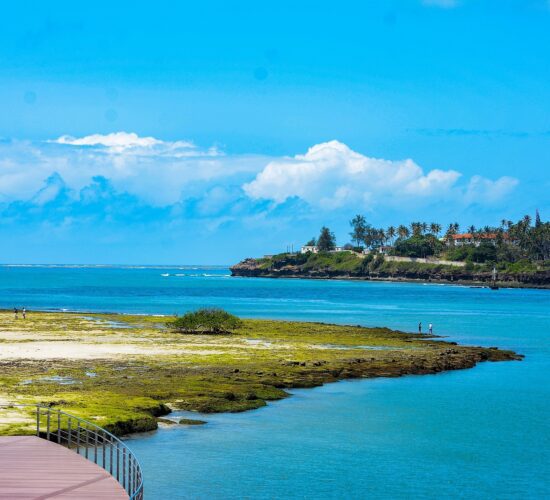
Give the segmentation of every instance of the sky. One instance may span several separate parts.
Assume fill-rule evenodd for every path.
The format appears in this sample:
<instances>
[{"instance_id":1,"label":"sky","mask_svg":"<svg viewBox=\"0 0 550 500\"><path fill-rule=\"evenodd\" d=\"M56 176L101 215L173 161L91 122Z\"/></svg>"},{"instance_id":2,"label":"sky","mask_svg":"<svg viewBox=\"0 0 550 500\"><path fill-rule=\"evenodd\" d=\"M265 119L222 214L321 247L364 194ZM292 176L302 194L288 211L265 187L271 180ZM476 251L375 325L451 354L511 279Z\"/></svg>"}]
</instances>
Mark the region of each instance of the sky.
<instances>
[{"instance_id":1,"label":"sky","mask_svg":"<svg viewBox=\"0 0 550 500\"><path fill-rule=\"evenodd\" d=\"M245 258L297 248L326 225L334 231L340 244L349 241L349 220L360 212L375 227L420 221L482 226L539 212L545 220L550 212L550 2L546 0L443 0L222 2L207 0L200 2L103 2L11 2L3 7L0 25L0 263L149 264L231 264Z\"/></svg>"}]
</instances>

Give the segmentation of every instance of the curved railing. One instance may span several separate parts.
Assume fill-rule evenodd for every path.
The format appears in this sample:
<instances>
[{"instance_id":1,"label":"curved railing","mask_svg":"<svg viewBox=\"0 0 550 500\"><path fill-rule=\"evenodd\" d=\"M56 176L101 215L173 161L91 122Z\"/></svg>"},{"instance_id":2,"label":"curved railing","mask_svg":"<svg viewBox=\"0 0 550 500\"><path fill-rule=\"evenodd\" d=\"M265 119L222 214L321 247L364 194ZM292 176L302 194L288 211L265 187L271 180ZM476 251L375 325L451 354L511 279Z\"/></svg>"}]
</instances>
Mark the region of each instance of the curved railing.
<instances>
[{"instance_id":1,"label":"curved railing","mask_svg":"<svg viewBox=\"0 0 550 500\"><path fill-rule=\"evenodd\" d=\"M111 433L97 425L54 408L37 405L14 405L0 405L0 407L7 408L27 407L36 406L36 435L40 437L57 443L71 449L100 466L114 477L127 492L131 500L143 500L143 479L141 467L136 457L131 451L121 440Z\"/></svg>"}]
</instances>

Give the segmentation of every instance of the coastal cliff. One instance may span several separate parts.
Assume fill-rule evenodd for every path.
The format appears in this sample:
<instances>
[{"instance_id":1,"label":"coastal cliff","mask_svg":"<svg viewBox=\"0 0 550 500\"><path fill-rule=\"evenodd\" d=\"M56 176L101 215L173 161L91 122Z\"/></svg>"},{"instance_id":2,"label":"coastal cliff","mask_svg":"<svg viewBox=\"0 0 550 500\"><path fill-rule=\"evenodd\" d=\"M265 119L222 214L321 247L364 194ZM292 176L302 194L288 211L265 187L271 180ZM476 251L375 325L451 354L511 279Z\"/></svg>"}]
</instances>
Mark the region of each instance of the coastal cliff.
<instances>
[{"instance_id":1,"label":"coastal cliff","mask_svg":"<svg viewBox=\"0 0 550 500\"><path fill-rule=\"evenodd\" d=\"M461 267L451 265L416 262L399 262L387 260L381 255L364 257L351 252L339 252L322 254L282 254L257 259L248 258L231 267L232 276L251 277L329 279L385 280L390 281L412 281L477 285L489 285L492 281L492 272L488 266L468 265ZM550 288L550 270L525 271L520 269L516 270L500 270L497 275L497 284L506 287Z\"/></svg>"}]
</instances>

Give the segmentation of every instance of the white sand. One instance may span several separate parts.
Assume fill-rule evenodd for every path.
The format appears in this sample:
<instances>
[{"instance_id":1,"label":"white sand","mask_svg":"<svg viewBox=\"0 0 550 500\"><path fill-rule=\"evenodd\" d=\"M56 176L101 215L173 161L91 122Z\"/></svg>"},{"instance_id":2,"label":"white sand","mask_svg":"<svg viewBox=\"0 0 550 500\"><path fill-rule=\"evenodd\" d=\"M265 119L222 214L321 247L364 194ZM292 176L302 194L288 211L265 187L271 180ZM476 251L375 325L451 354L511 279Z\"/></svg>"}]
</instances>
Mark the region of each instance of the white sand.
<instances>
[{"instance_id":1,"label":"white sand","mask_svg":"<svg viewBox=\"0 0 550 500\"><path fill-rule=\"evenodd\" d=\"M24 359L37 360L60 359L101 359L132 355L144 356L181 354L200 355L206 355L223 354L221 350L212 350L150 346L128 343L124 344L118 343L88 343L81 341L40 341L30 342L0 343L0 360L20 360Z\"/></svg>"}]
</instances>

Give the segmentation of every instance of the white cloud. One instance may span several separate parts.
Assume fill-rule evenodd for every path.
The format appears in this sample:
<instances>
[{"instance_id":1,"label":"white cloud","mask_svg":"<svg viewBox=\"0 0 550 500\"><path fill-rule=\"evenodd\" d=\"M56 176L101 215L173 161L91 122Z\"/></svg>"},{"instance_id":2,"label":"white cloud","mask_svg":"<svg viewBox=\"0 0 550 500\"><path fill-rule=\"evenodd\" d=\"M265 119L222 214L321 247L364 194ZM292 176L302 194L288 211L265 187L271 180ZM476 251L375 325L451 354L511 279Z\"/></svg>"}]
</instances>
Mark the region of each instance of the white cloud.
<instances>
[{"instance_id":1,"label":"white cloud","mask_svg":"<svg viewBox=\"0 0 550 500\"><path fill-rule=\"evenodd\" d=\"M518 184L518 180L514 178L505 176L493 181L477 175L472 177L468 185L465 196L465 201L469 204L473 203L488 204L492 204L501 200L510 194Z\"/></svg>"},{"instance_id":2,"label":"white cloud","mask_svg":"<svg viewBox=\"0 0 550 500\"><path fill-rule=\"evenodd\" d=\"M189 141L164 141L151 137L141 137L134 133L119 132L105 135L95 134L79 138L65 136L43 143L33 143L26 141L0 142L0 201L29 200L43 187L45 180L56 172L63 180L69 190L78 191L89 184L94 176L102 176L109 180L117 191L130 193L153 205L169 205L187 197L196 197L215 183L224 183L233 178L232 184L239 186L257 172L267 161L265 157L247 155L226 157L215 147L204 149L199 148Z\"/></svg>"},{"instance_id":3,"label":"white cloud","mask_svg":"<svg viewBox=\"0 0 550 500\"><path fill-rule=\"evenodd\" d=\"M151 147L156 145L163 144L163 141L150 137L140 137L135 133L129 133L121 131L104 135L100 134L93 134L78 139L68 135L64 135L53 141L59 144L63 144L75 146L104 146L112 149L116 151L122 151L128 148L141 147Z\"/></svg>"},{"instance_id":4,"label":"white cloud","mask_svg":"<svg viewBox=\"0 0 550 500\"><path fill-rule=\"evenodd\" d=\"M223 154L214 146L206 150L200 150L193 142L184 140L172 141L165 141L149 136L145 137L141 137L134 133L130 133L122 131L108 134L93 134L79 138L76 138L68 135L64 135L50 142L62 145L92 149L98 152L128 156L168 156L174 158L179 158L197 156L219 156Z\"/></svg>"},{"instance_id":5,"label":"white cloud","mask_svg":"<svg viewBox=\"0 0 550 500\"><path fill-rule=\"evenodd\" d=\"M508 195L517 184L517 180L508 177L492 180L476 176L460 184L461 174L454 170L434 169L426 172L411 159L395 161L368 157L352 150L343 143L332 141L315 145L302 155L275 158L247 155L224 155L215 148L202 149L187 141L165 141L152 137L141 137L134 133L119 132L105 135L95 134L79 138L62 137L45 143L33 143L26 141L0 141L0 201L9 202L18 200L31 201L38 205L50 202L62 191L65 197L91 194L81 189L92 184L94 176L105 177L116 193L130 193L144 203L155 206L168 206L190 199L197 212L204 215L238 211L244 213L259 200L270 202L262 206L278 206L290 199L298 200L300 208L309 205L317 210L344 209L348 210L393 207L426 205L444 200L447 205L483 203L493 204Z\"/></svg>"},{"instance_id":6,"label":"white cloud","mask_svg":"<svg viewBox=\"0 0 550 500\"><path fill-rule=\"evenodd\" d=\"M306 154L272 161L259 173L253 181L244 185L245 192L254 199L270 199L277 203L281 203L292 197L299 197L313 206L331 209L353 204L366 208L378 203L387 204L404 197L427 198L439 198L449 191L460 177L460 173L453 170L433 170L425 174L420 166L410 159L399 161L392 161L367 157L352 150L347 146L337 141L332 141L313 146Z\"/></svg>"}]
</instances>

